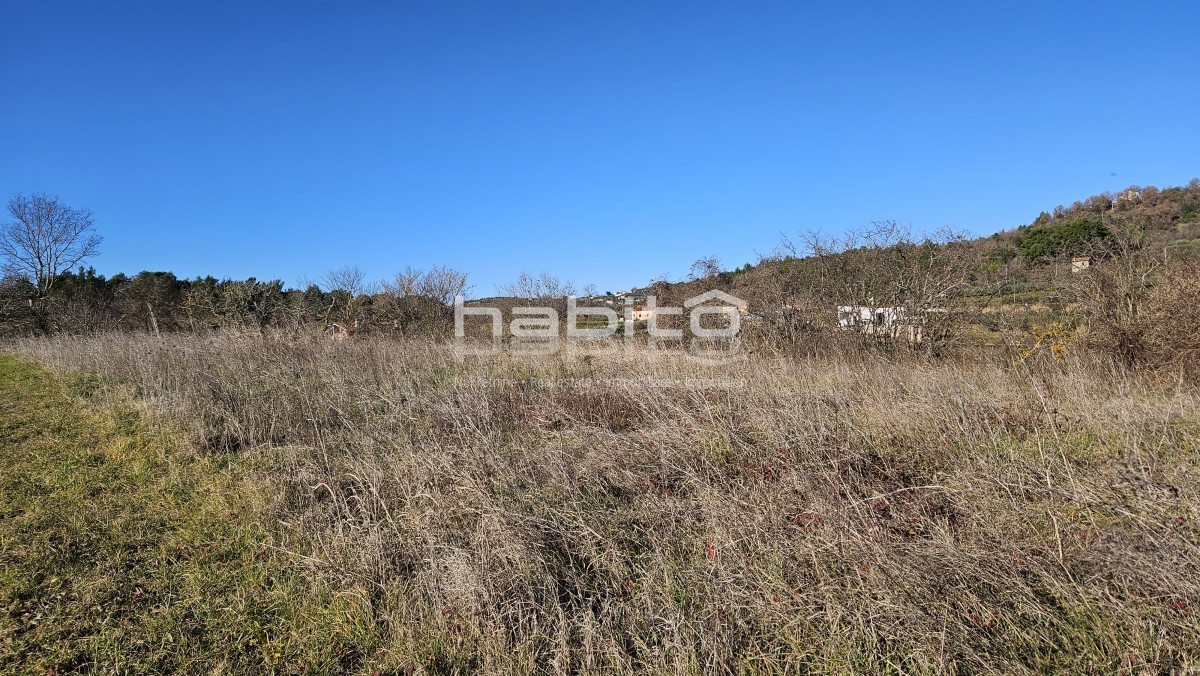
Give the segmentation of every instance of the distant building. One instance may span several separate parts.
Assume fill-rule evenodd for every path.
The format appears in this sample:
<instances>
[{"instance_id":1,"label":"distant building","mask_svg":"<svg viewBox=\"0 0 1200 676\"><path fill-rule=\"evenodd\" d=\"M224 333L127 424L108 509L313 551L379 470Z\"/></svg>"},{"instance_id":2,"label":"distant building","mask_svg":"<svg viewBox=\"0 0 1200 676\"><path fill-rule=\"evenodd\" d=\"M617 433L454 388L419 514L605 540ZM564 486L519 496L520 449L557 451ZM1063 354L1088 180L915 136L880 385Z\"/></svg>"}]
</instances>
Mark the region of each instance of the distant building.
<instances>
[{"instance_id":1,"label":"distant building","mask_svg":"<svg viewBox=\"0 0 1200 676\"><path fill-rule=\"evenodd\" d=\"M631 315L632 321L647 321L654 312L641 306L635 306L632 310Z\"/></svg>"},{"instance_id":2,"label":"distant building","mask_svg":"<svg viewBox=\"0 0 1200 676\"><path fill-rule=\"evenodd\" d=\"M348 326L344 323L340 322L335 322L327 329L326 333L335 341L341 341L345 340L355 333L357 328L357 321L352 326Z\"/></svg>"},{"instance_id":3,"label":"distant building","mask_svg":"<svg viewBox=\"0 0 1200 676\"><path fill-rule=\"evenodd\" d=\"M907 317L907 309L903 306L885 306L881 307L859 306L838 306L838 322L839 328L848 329L870 326L888 327L903 322Z\"/></svg>"},{"instance_id":4,"label":"distant building","mask_svg":"<svg viewBox=\"0 0 1200 676\"><path fill-rule=\"evenodd\" d=\"M921 343L923 338L923 319L919 317L912 317L905 306L837 306L838 329L857 331L861 333L897 340L906 340L911 343Z\"/></svg>"},{"instance_id":5,"label":"distant building","mask_svg":"<svg viewBox=\"0 0 1200 676\"><path fill-rule=\"evenodd\" d=\"M1139 202L1143 199L1141 194L1138 190L1129 189L1117 195L1113 205L1125 202Z\"/></svg>"}]
</instances>

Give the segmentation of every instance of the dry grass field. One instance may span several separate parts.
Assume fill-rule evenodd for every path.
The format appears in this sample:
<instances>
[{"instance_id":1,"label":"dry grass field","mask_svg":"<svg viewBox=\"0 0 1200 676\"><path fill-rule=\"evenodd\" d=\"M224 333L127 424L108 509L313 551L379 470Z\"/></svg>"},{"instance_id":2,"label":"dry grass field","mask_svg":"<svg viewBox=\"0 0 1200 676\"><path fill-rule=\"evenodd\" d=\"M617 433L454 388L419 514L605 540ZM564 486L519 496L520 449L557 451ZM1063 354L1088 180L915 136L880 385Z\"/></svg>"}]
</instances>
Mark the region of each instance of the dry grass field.
<instances>
[{"instance_id":1,"label":"dry grass field","mask_svg":"<svg viewBox=\"0 0 1200 676\"><path fill-rule=\"evenodd\" d=\"M739 361L715 365L635 347L584 359L506 353L459 361L445 345L387 339L334 342L284 336L114 336L27 338L7 349L52 368L69 387L60 396L82 410L125 411L171 444L153 443L157 492L216 475L188 499L231 527L197 529L196 542L234 541L239 551L214 578L236 588L226 593L142 599L138 617L182 604L209 618L163 644L166 625L141 625L158 669L381 672L611 672L703 673L828 672L1160 672L1200 670L1200 394L1179 384L1135 378L1079 357L933 359L865 350L802 358L756 350ZM39 646L36 631L18 623L0 636L1 659L13 669L120 669L101 641L123 630L101 618L67 633L80 649L63 663ZM212 653L195 648L243 625L255 640ZM39 561L9 554L4 575L10 586ZM29 610L30 594L6 594L10 620ZM174 569L149 566L144 575L160 578ZM77 509L95 508L82 493Z\"/></svg>"}]
</instances>

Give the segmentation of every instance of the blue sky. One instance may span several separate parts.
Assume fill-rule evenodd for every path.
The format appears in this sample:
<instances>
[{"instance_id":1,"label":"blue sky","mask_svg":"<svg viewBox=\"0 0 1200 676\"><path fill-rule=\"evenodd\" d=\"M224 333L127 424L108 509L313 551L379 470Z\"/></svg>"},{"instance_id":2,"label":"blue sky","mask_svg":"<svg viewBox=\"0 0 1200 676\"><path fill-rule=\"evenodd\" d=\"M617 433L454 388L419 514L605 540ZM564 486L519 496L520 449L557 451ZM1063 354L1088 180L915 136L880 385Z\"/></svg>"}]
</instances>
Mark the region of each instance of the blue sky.
<instances>
[{"instance_id":1,"label":"blue sky","mask_svg":"<svg viewBox=\"0 0 1200 676\"><path fill-rule=\"evenodd\" d=\"M1044 209L1131 184L1179 185L1200 174L1200 81L1197 69L1198 2L896 3L521 2L451 3L209 2L198 3L4 2L0 48L0 196L43 191L92 210L106 242L94 266L104 274L168 269L182 276L284 278L290 285L349 263L381 279L408 265L446 264L468 272L479 296L524 270L543 271L615 291L663 274L681 278L696 258L714 253L731 268L770 250L781 234L815 227L831 233L889 217L925 231L949 224L980 235L1028 222Z\"/></svg>"}]
</instances>

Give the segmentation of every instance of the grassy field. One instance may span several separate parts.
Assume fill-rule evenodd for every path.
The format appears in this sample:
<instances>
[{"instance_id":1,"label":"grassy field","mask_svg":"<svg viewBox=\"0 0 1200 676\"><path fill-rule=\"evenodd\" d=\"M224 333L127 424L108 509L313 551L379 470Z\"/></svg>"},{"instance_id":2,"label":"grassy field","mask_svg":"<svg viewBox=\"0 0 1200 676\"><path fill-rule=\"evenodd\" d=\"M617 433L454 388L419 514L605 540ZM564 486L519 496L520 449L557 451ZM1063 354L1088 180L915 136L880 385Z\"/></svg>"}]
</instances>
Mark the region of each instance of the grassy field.
<instances>
[{"instance_id":1,"label":"grassy field","mask_svg":"<svg viewBox=\"0 0 1200 676\"><path fill-rule=\"evenodd\" d=\"M0 667L27 671L112 670L439 672L928 672L1175 671L1200 668L1200 398L1192 388L1139 380L1071 356L936 361L867 351L804 359L760 352L717 366L631 347L588 358L504 354L461 362L443 345L361 339L338 344L295 336L101 337L24 340L0 364L4 469L1 474Z\"/></svg>"},{"instance_id":2,"label":"grassy field","mask_svg":"<svg viewBox=\"0 0 1200 676\"><path fill-rule=\"evenodd\" d=\"M195 455L179 445L171 434L149 428L138 413L121 406L96 407L83 396L95 382L76 378L69 384L26 360L0 355L0 628L0 671L7 673L56 673L239 672L268 670L287 664L331 672L359 661L371 644L369 612L353 599L338 598L302 578L290 558L273 549L261 517L266 496L253 485L253 468L233 457Z\"/></svg>"}]
</instances>

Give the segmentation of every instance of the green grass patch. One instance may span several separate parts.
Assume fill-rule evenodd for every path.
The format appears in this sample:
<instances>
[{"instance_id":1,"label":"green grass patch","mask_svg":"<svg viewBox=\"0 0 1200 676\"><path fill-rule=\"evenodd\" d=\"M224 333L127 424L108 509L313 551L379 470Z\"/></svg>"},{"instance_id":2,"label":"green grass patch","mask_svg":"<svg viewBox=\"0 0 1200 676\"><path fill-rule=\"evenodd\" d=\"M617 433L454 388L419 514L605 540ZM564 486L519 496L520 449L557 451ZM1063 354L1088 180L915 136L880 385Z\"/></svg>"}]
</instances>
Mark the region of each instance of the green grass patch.
<instances>
[{"instance_id":1,"label":"green grass patch","mask_svg":"<svg viewBox=\"0 0 1200 676\"><path fill-rule=\"evenodd\" d=\"M95 388L87 378L66 383L25 360L0 354L0 673L128 672L339 672L362 667L374 645L369 608L353 594L333 594L302 578L291 556L271 546L269 533L258 519L263 498L237 470L238 459L191 454L164 432L152 431L135 411L95 407L79 396Z\"/></svg>"}]
</instances>

